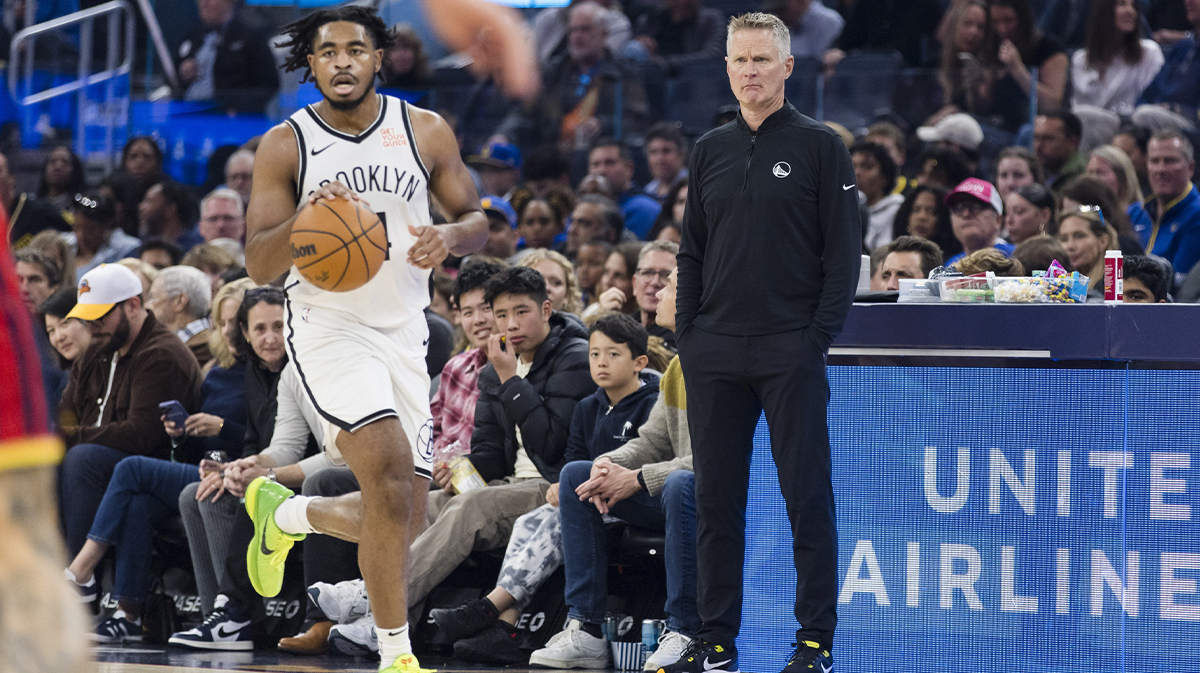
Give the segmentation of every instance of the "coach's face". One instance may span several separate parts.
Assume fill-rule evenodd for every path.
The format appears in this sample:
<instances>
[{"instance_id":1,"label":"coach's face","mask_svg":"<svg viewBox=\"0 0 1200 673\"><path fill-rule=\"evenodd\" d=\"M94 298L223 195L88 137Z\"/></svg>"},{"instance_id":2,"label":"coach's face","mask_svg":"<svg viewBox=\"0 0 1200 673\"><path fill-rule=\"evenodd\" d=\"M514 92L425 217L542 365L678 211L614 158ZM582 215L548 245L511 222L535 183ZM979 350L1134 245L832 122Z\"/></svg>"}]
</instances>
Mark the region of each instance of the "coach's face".
<instances>
[{"instance_id":1,"label":"coach's face","mask_svg":"<svg viewBox=\"0 0 1200 673\"><path fill-rule=\"evenodd\" d=\"M382 64L383 49L376 49L371 36L365 27L357 23L344 21L337 21L323 25L318 29L313 46L313 51L307 58L317 87L332 107L339 109L349 109L358 105L373 89L375 76Z\"/></svg>"},{"instance_id":2,"label":"coach's face","mask_svg":"<svg viewBox=\"0 0 1200 673\"><path fill-rule=\"evenodd\" d=\"M783 99L785 82L792 73L794 58L781 52L774 40L772 32L766 29L743 29L735 32L729 42L729 52L727 56L727 71L733 93L744 108L757 109L781 103Z\"/></svg>"}]
</instances>

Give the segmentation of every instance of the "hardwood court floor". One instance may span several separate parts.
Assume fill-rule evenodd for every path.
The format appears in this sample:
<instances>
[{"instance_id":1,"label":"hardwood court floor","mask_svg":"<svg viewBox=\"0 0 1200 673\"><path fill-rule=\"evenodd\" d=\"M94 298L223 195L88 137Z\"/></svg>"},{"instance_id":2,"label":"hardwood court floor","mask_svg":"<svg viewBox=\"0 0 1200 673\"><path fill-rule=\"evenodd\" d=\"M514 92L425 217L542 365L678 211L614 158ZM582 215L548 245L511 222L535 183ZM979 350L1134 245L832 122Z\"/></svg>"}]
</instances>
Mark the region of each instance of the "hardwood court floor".
<instances>
[{"instance_id":1,"label":"hardwood court floor","mask_svg":"<svg viewBox=\"0 0 1200 673\"><path fill-rule=\"evenodd\" d=\"M131 645L123 647L98 647L94 649L95 673L208 673L214 670L239 671L261 673L376 673L379 664L367 660L342 657L301 657L273 651L233 652L201 652L147 645ZM545 673L544 669L474 667L451 659L427 657L421 661L423 667L436 669L441 673L487 673L491 671L510 673Z\"/></svg>"}]
</instances>

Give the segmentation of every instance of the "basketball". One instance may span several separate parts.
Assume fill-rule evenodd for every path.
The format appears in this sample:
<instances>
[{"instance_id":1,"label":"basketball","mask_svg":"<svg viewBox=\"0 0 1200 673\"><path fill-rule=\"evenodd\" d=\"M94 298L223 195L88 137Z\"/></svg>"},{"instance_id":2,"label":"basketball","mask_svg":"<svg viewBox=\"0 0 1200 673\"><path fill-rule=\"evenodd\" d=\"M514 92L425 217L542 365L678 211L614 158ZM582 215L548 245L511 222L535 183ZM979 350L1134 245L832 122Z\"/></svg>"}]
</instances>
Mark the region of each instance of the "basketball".
<instances>
[{"instance_id":1,"label":"basketball","mask_svg":"<svg viewBox=\"0 0 1200 673\"><path fill-rule=\"evenodd\" d=\"M335 292L348 292L363 286L377 274L387 254L388 244L385 225L378 216L359 202L342 199L330 200L321 199L305 207L295 221L290 239L292 258L297 269L306 280L324 290Z\"/></svg>"}]
</instances>

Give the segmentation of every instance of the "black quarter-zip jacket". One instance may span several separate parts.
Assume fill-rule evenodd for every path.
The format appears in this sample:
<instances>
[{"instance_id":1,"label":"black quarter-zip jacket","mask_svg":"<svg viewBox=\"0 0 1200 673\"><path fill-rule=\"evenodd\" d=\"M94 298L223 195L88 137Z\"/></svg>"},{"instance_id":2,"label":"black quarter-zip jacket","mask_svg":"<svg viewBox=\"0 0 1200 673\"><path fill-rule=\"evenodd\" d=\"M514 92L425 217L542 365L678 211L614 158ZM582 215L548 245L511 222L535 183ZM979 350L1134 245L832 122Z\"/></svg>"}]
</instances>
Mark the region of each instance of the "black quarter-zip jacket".
<instances>
[{"instance_id":1,"label":"black quarter-zip jacket","mask_svg":"<svg viewBox=\"0 0 1200 673\"><path fill-rule=\"evenodd\" d=\"M859 273L862 233L855 177L850 156L840 138L830 128L801 114L788 102L752 132L740 114L737 119L704 135L695 145L690 162L690 179L678 264L677 333L681 340L692 325L713 333L736 336L760 336L799 330L811 326L814 343L825 350L841 330L854 297Z\"/></svg>"}]
</instances>

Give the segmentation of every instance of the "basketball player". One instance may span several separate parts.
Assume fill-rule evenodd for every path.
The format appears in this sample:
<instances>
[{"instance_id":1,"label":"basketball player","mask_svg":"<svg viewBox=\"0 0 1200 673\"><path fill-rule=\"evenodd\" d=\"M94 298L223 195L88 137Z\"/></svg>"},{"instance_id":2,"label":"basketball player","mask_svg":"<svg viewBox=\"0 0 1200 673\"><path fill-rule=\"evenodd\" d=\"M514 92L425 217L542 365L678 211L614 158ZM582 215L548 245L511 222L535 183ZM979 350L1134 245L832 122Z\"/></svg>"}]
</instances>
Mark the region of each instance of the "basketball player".
<instances>
[{"instance_id":1,"label":"basketball player","mask_svg":"<svg viewBox=\"0 0 1200 673\"><path fill-rule=\"evenodd\" d=\"M319 532L359 543L359 562L376 618L382 672L420 673L409 642L406 593L409 544L421 530L431 471L431 417L428 401L429 380L424 361L429 334L422 311L429 302L429 274L451 253L462 257L483 247L488 225L450 127L437 115L375 92L374 79L390 41L385 23L371 9L349 6L314 13L286 27L287 71L306 69L324 98L266 133L259 149L248 216L247 269L256 282L269 282L292 269L289 240L296 212L322 199L352 199L378 213L387 230L389 253L377 275L362 288L337 294L320 290L292 270L287 280L286 342L289 354L314 404L326 424L327 449L335 461L343 458L362 486L361 493L334 498L306 498L262 477L249 484L245 504L256 528L248 553L249 575L257 591L269 596L280 591L287 551L308 533ZM428 213L431 195L447 214L451 223L433 227Z\"/></svg>"}]
</instances>

